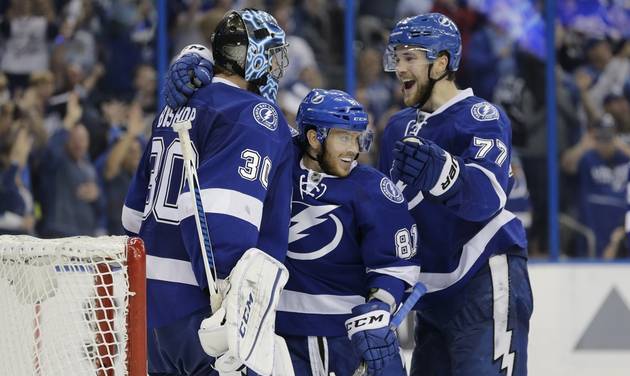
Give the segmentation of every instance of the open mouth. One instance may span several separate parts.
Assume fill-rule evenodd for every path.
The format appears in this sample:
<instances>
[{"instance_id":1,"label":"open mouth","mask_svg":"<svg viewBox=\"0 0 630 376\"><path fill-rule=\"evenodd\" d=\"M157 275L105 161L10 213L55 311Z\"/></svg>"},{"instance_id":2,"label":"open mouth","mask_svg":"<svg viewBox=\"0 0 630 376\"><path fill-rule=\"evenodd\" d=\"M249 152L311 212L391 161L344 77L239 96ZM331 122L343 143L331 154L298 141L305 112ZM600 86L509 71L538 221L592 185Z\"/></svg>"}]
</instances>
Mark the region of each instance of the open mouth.
<instances>
[{"instance_id":1,"label":"open mouth","mask_svg":"<svg viewBox=\"0 0 630 376\"><path fill-rule=\"evenodd\" d=\"M405 90L408 90L412 88L415 84L415 80L404 80L403 82L403 86Z\"/></svg>"}]
</instances>

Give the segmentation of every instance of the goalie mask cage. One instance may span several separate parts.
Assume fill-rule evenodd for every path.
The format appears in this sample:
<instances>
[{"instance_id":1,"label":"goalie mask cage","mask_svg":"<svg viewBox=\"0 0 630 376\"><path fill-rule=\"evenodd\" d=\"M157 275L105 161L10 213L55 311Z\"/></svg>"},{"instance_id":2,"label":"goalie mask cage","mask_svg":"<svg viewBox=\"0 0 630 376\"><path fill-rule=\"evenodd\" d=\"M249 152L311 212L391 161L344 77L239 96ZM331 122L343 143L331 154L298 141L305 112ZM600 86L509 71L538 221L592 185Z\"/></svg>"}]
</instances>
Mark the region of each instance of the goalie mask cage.
<instances>
[{"instance_id":1,"label":"goalie mask cage","mask_svg":"<svg viewBox=\"0 0 630 376\"><path fill-rule=\"evenodd\" d=\"M0 375L23 376L64 376L69 375L94 376L146 376L146 323L145 254L141 239L122 236L78 237L55 239L40 239L28 236L2 235L0 242Z\"/></svg>"}]
</instances>

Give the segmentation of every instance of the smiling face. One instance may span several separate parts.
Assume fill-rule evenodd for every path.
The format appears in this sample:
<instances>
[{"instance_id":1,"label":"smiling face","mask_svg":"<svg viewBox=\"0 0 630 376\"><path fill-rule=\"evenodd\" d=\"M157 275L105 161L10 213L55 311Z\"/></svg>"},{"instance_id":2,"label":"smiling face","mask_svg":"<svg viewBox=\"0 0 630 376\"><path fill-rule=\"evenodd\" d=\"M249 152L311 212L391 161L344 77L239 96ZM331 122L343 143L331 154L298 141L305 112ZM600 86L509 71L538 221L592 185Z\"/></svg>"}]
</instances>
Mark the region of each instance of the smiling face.
<instances>
[{"instance_id":1,"label":"smiling face","mask_svg":"<svg viewBox=\"0 0 630 376\"><path fill-rule=\"evenodd\" d=\"M308 138L310 149L309 153L315 156L318 156L321 172L340 177L345 177L349 175L353 163L358 156L359 150L359 140L361 133L354 131L349 131L341 129L330 129L323 145L317 139L315 130L308 130Z\"/></svg>"},{"instance_id":2,"label":"smiling face","mask_svg":"<svg viewBox=\"0 0 630 376\"><path fill-rule=\"evenodd\" d=\"M395 50L396 75L402 84L403 99L406 106L413 106L418 104L430 88L428 77L429 62L426 57L426 52L418 47L410 46L398 46Z\"/></svg>"}]
</instances>

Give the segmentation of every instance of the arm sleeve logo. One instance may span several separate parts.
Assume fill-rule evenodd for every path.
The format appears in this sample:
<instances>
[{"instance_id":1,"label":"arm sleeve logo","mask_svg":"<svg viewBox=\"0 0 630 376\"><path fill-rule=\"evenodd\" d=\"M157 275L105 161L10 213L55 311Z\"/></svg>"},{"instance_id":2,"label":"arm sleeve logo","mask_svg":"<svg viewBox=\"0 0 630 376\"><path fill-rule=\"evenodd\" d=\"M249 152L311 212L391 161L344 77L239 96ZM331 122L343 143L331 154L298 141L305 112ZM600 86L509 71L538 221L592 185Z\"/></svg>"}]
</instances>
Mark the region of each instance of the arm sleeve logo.
<instances>
[{"instance_id":1,"label":"arm sleeve logo","mask_svg":"<svg viewBox=\"0 0 630 376\"><path fill-rule=\"evenodd\" d=\"M480 102L472 106L471 110L471 114L476 120L481 121L490 121L499 119L499 112L495 106L487 102Z\"/></svg>"},{"instance_id":2,"label":"arm sleeve logo","mask_svg":"<svg viewBox=\"0 0 630 376\"><path fill-rule=\"evenodd\" d=\"M381 190L386 198L393 202L398 204L403 202L404 200L403 196L399 189L395 186L391 180L385 177L381 179L380 186Z\"/></svg>"},{"instance_id":3,"label":"arm sleeve logo","mask_svg":"<svg viewBox=\"0 0 630 376\"><path fill-rule=\"evenodd\" d=\"M278 124L278 115L275 109L272 105L263 102L256 105L253 109L253 115L256 122L268 129L272 131L276 131Z\"/></svg>"}]
</instances>

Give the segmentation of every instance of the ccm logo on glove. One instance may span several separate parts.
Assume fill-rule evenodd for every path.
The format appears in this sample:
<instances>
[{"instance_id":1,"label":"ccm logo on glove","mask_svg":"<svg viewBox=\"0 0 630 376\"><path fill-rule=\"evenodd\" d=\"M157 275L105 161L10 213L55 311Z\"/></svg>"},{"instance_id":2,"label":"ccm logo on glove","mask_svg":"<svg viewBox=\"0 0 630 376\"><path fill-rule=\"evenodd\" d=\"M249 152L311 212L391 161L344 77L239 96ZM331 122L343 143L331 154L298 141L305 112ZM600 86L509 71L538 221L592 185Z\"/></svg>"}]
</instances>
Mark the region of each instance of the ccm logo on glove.
<instances>
[{"instance_id":1,"label":"ccm logo on glove","mask_svg":"<svg viewBox=\"0 0 630 376\"><path fill-rule=\"evenodd\" d=\"M383 310L376 310L374 311L370 311L366 313L359 316L356 316L346 321L345 323L349 339L354 334L360 331L375 329L389 326L390 316L390 312Z\"/></svg>"},{"instance_id":2,"label":"ccm logo on glove","mask_svg":"<svg viewBox=\"0 0 630 376\"><path fill-rule=\"evenodd\" d=\"M254 299L253 295L250 292L247 300L245 304L245 306L239 327L239 333L241 337L244 337L246 333L247 329L247 325L248 323L252 305L253 305Z\"/></svg>"}]
</instances>

